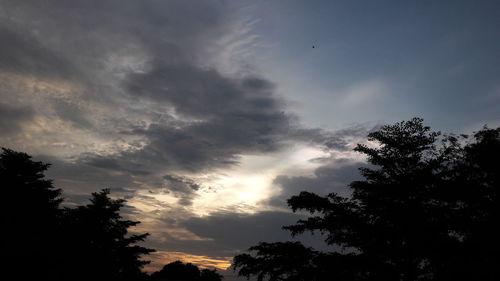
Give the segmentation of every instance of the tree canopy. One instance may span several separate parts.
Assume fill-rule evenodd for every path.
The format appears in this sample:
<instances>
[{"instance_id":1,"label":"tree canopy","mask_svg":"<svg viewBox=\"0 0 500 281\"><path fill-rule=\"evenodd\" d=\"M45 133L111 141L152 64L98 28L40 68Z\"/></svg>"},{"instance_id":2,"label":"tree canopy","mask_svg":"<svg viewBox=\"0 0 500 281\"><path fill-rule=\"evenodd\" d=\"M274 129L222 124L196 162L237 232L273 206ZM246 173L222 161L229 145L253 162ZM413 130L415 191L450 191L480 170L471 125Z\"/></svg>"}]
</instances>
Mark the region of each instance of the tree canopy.
<instances>
[{"instance_id":1,"label":"tree canopy","mask_svg":"<svg viewBox=\"0 0 500 281\"><path fill-rule=\"evenodd\" d=\"M2 189L1 219L3 224L0 233L2 268L5 275L14 276L16 280L49 280L54 281L83 280L136 281L144 280L219 281L223 278L216 270L201 269L189 263L185 264L179 261L167 265L160 271L150 276L142 271L142 267L149 262L141 257L155 251L139 245L149 234L129 233L130 228L141 222L125 219L120 212L127 201L110 197L110 189L105 189L91 194L90 202L86 205L70 208L60 206L63 201L61 189L54 187L53 182L44 176L50 165L39 161L34 161L28 154L3 148L0 157L0 178Z\"/></svg>"},{"instance_id":2,"label":"tree canopy","mask_svg":"<svg viewBox=\"0 0 500 281\"><path fill-rule=\"evenodd\" d=\"M500 254L499 237L500 143L500 129L482 129L471 137L450 135L441 137L441 133L431 131L419 117L411 120L384 126L378 131L369 134L368 138L373 145L358 145L355 150L366 155L368 161L374 167L359 169L363 179L349 184L353 196L343 197L333 192L323 197L306 191L289 199L288 203L293 211L305 211L310 213L309 217L285 228L295 235L308 231L324 233L326 243L340 249L332 252L320 252L293 242L279 243L262 243L249 249L250 252L234 257L233 264L240 276L255 276L261 280L496 280L500 275L498 267Z\"/></svg>"},{"instance_id":3,"label":"tree canopy","mask_svg":"<svg viewBox=\"0 0 500 281\"><path fill-rule=\"evenodd\" d=\"M140 280L146 276L140 270L147 262L140 260L140 256L151 252L152 250L136 245L149 234L129 234L127 229L140 223L124 219L120 215L120 209L124 206L125 200L114 200L109 197L109 190L93 193L90 204L73 208L61 208L61 189L55 188L51 180L46 179L44 174L50 165L42 162L32 160L30 155L3 148L0 157L0 179L2 183L2 197L1 212L2 224L1 238L4 273L14 275L23 280Z\"/></svg>"},{"instance_id":4,"label":"tree canopy","mask_svg":"<svg viewBox=\"0 0 500 281\"><path fill-rule=\"evenodd\" d=\"M139 258L154 251L136 244L147 238L148 234L128 234L128 228L137 225L138 221L123 220L119 212L125 201L120 199L115 200L110 198L108 188L101 191L93 193L89 204L72 209L66 208L64 214L64 229L62 230L65 235L64 243L71 246L64 256L71 257L64 265L64 276L73 280L93 280L97 279L110 280L139 280L145 278L141 270L142 266L148 263Z\"/></svg>"},{"instance_id":5,"label":"tree canopy","mask_svg":"<svg viewBox=\"0 0 500 281\"><path fill-rule=\"evenodd\" d=\"M175 261L164 266L160 271L154 272L151 276L151 281L221 281L223 277L214 270L206 269L202 269L200 270L197 266L190 263L183 263L180 261Z\"/></svg>"},{"instance_id":6,"label":"tree canopy","mask_svg":"<svg viewBox=\"0 0 500 281\"><path fill-rule=\"evenodd\" d=\"M26 275L36 272L37 276L48 276L51 272L50 268L53 266L54 260L51 254L51 250L58 241L58 226L61 213L60 205L62 201L61 190L54 187L52 181L45 178L44 173L50 165L32 160L28 154L3 148L0 157L0 175L2 198L0 214L2 223L2 231L0 231L1 255L5 269L14 272L22 272ZM24 271L26 261L37 261L31 267L31 271Z\"/></svg>"}]
</instances>

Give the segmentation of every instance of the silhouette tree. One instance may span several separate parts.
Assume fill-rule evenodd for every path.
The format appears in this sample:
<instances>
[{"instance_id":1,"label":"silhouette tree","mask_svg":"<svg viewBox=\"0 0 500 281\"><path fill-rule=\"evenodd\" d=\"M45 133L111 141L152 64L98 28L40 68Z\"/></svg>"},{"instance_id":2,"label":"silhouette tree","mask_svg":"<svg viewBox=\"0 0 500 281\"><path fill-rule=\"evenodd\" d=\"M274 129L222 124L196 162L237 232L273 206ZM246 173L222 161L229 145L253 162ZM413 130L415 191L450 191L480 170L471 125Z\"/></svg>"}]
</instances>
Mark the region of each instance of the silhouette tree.
<instances>
[{"instance_id":1,"label":"silhouette tree","mask_svg":"<svg viewBox=\"0 0 500 281\"><path fill-rule=\"evenodd\" d=\"M54 187L51 180L45 179L44 173L50 165L42 162L33 161L28 154L3 148L0 157L0 177L2 189L1 219L3 224L0 238L3 272L7 274L15 274L19 280L112 280L121 281L146 279L147 275L141 272L141 267L148 262L140 260L140 256L154 251L137 245L146 238L149 234L128 234L128 229L140 223L123 219L119 213L125 202L124 200L114 200L109 197L109 190L93 193L90 204L72 209L59 207L62 201L61 190Z\"/></svg>"},{"instance_id":2,"label":"silhouette tree","mask_svg":"<svg viewBox=\"0 0 500 281\"><path fill-rule=\"evenodd\" d=\"M211 269L202 269L200 272L200 281L221 281L223 278L224 277L220 274L214 269L210 270Z\"/></svg>"},{"instance_id":3,"label":"silhouette tree","mask_svg":"<svg viewBox=\"0 0 500 281\"><path fill-rule=\"evenodd\" d=\"M255 275L259 281L266 280L305 280L314 274L316 267L312 264L318 255L318 252L304 246L298 242L286 242L268 243L262 242L248 250L256 252L257 257L247 254L243 254L239 255L234 258L233 265L242 267L238 274L242 276L248 276Z\"/></svg>"},{"instance_id":4,"label":"silhouette tree","mask_svg":"<svg viewBox=\"0 0 500 281\"><path fill-rule=\"evenodd\" d=\"M449 250L451 254L443 257L440 275L441 279L445 277L451 280L497 280L500 276L500 239L500 201L500 128L494 129L485 128L473 135L473 142L468 143L465 147L461 148L456 138L451 138L447 147L447 161L454 167L442 176L449 179L443 189L441 199L446 208L440 208L440 214L446 214L446 221L451 222L449 227L450 235L455 238L457 245Z\"/></svg>"},{"instance_id":5,"label":"silhouette tree","mask_svg":"<svg viewBox=\"0 0 500 281\"><path fill-rule=\"evenodd\" d=\"M93 193L90 204L73 209L65 208L64 223L64 231L66 238L64 242L68 247L68 251L62 256L69 257L65 264L62 279L67 280L136 280L146 279L146 275L141 272L141 267L149 262L140 260L140 256L154 251L136 244L142 241L150 234L138 234L128 235L128 229L138 224L138 221L123 220L119 212L126 200L115 200L110 198L108 188L99 192Z\"/></svg>"},{"instance_id":6,"label":"silhouette tree","mask_svg":"<svg viewBox=\"0 0 500 281\"><path fill-rule=\"evenodd\" d=\"M285 228L295 235L308 231L324 233L326 244L336 246L339 250L328 253L318 252L300 245L287 243L262 244L249 249L254 254L242 254L234 258L233 265L240 276L257 276L259 280L369 280L497 280L500 276L498 268L500 252L499 241L499 183L500 129L485 129L475 134L472 141L466 142L467 137L445 136L439 148L436 144L440 134L423 125L423 119L415 118L408 121L382 127L379 131L369 134L367 138L377 144L373 146L358 145L355 150L366 155L370 163L378 168L359 168L364 180L351 182L352 196L348 198L332 193L324 197L305 191L287 201L293 211L302 210L312 213L310 217ZM300 252L301 261L296 266L289 258Z\"/></svg>"},{"instance_id":7,"label":"silhouette tree","mask_svg":"<svg viewBox=\"0 0 500 281\"><path fill-rule=\"evenodd\" d=\"M164 266L160 271L154 272L151 276L151 280L156 281L222 281L222 276L216 272L216 270L203 269L201 270L196 266L190 263L183 263L180 261L175 261Z\"/></svg>"},{"instance_id":8,"label":"silhouette tree","mask_svg":"<svg viewBox=\"0 0 500 281\"><path fill-rule=\"evenodd\" d=\"M164 266L160 271L156 272L151 275L152 280L156 280L160 281L165 280L198 280L200 273L198 267L190 263L185 264L180 261L175 261Z\"/></svg>"},{"instance_id":9,"label":"silhouette tree","mask_svg":"<svg viewBox=\"0 0 500 281\"><path fill-rule=\"evenodd\" d=\"M1 240L1 250L3 273L16 272L20 279L39 278L49 278L55 265L53 251L54 244L58 242L57 233L60 211L59 206L62 201L61 190L54 187L51 180L45 178L44 173L50 165L37 161L33 161L28 154L3 148L0 157L0 178L2 189L2 199L0 215L2 223ZM29 262L30 271L24 270Z\"/></svg>"}]
</instances>

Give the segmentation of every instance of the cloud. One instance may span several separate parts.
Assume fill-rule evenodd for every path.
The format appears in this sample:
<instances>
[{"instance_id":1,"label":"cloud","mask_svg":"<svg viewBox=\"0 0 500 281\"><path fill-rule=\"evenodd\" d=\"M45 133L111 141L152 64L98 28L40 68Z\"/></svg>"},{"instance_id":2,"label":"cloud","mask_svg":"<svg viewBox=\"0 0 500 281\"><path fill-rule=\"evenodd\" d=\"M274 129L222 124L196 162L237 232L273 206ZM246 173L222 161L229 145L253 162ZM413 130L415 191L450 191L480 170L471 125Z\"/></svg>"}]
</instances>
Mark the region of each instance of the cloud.
<instances>
[{"instance_id":1,"label":"cloud","mask_svg":"<svg viewBox=\"0 0 500 281\"><path fill-rule=\"evenodd\" d=\"M228 269L231 265L232 257L214 257L199 255L188 254L183 252L172 252L158 251L151 254L150 258L152 262L152 264L145 267L145 271L153 272L159 270L166 264L176 261L180 260L186 263L192 263L203 268L208 268L212 269L215 268L220 271Z\"/></svg>"},{"instance_id":2,"label":"cloud","mask_svg":"<svg viewBox=\"0 0 500 281\"><path fill-rule=\"evenodd\" d=\"M302 216L288 212L267 211L251 215L228 213L216 213L206 217L192 218L184 221L180 223L181 226L201 237L207 237L213 239L207 243L214 245L213 250L215 252L204 253L208 255L219 256L231 256L244 249L246 249L262 241L272 242L293 240L287 231L281 229L282 226L293 224ZM324 247L321 236L313 236L305 235L297 238L307 244L317 247Z\"/></svg>"},{"instance_id":3,"label":"cloud","mask_svg":"<svg viewBox=\"0 0 500 281\"><path fill-rule=\"evenodd\" d=\"M4 71L18 73L25 75L33 75L39 77L51 78L59 76L68 77L68 74L75 71L70 62L67 61L56 52L46 47L36 38L29 33L22 32L11 25L5 25L5 19L0 27L0 38L2 38L2 50L0 53L0 71Z\"/></svg>"},{"instance_id":4,"label":"cloud","mask_svg":"<svg viewBox=\"0 0 500 281\"><path fill-rule=\"evenodd\" d=\"M164 179L170 182L171 186L169 189L173 191L189 189L190 190L195 190L195 191L200 189L200 185L194 182L193 180L183 177L171 175L166 175L162 177L164 178Z\"/></svg>"},{"instance_id":5,"label":"cloud","mask_svg":"<svg viewBox=\"0 0 500 281\"><path fill-rule=\"evenodd\" d=\"M350 159L337 159L333 162L331 158L328 164L323 165L316 169L313 176L295 176L281 175L275 178L274 184L281 187L281 193L269 199L269 204L279 207L283 207L287 206L286 201L291 197L298 194L303 191L313 192L323 196L330 193L335 192L342 196L350 196L350 191L348 186L352 181L360 179L359 168L367 164Z\"/></svg>"},{"instance_id":6,"label":"cloud","mask_svg":"<svg viewBox=\"0 0 500 281\"><path fill-rule=\"evenodd\" d=\"M22 130L22 124L28 122L33 118L34 114L33 109L26 107L21 107L13 106L2 103L0 103L0 125L3 134L15 134Z\"/></svg>"},{"instance_id":7,"label":"cloud","mask_svg":"<svg viewBox=\"0 0 500 281\"><path fill-rule=\"evenodd\" d=\"M274 84L264 77L250 73L235 75L221 73L208 57L220 43L228 38L243 40L246 35L250 36L249 25L243 25L243 31L231 27L234 21L241 29L241 23L228 15L228 6L216 1L203 1L188 4L182 1L75 1L70 5L65 1L52 0L42 4L36 1L3 1L1 5L5 12L0 18L4 30L1 34L9 44L2 45L0 73L5 75L15 71L18 83L8 77L3 81L10 86L9 91L0 89L0 96L8 98L14 90L23 105L38 108L31 116L38 122L28 129L30 138L23 136L9 142L17 147L25 147L29 144L31 151L73 158L73 163L141 176L156 177L155 183L161 183L161 177L166 173L200 173L237 165L241 155L274 153L295 142L304 142L336 149L346 144L340 138L322 130L302 128L296 117L288 113L286 102L277 96Z\"/></svg>"},{"instance_id":8,"label":"cloud","mask_svg":"<svg viewBox=\"0 0 500 281\"><path fill-rule=\"evenodd\" d=\"M275 211L266 211L253 214L237 214L230 212L219 212L203 217L193 216L188 213L182 214L182 209L176 208L167 208L161 210L162 215L158 216L151 214L141 214L143 221L155 217L154 223L144 224L139 225L135 231L142 232L148 232L152 234L144 244L161 252L182 252L190 255L214 257L231 257L257 243L263 241L273 242L280 241L297 240L319 249L325 249L324 237L318 234L314 235L306 234L292 238L288 232L281 229L282 226L293 224L303 216L289 212ZM155 200L148 200L151 204L155 204Z\"/></svg>"},{"instance_id":9,"label":"cloud","mask_svg":"<svg viewBox=\"0 0 500 281\"><path fill-rule=\"evenodd\" d=\"M79 107L78 103L73 102L62 99L54 99L50 101L50 102L55 113L60 119L70 122L74 127L83 128L91 128L92 125L86 113Z\"/></svg>"},{"instance_id":10,"label":"cloud","mask_svg":"<svg viewBox=\"0 0 500 281\"><path fill-rule=\"evenodd\" d=\"M138 75L134 74L131 83L141 85L133 87L140 90L130 90L131 95L143 95L172 106L183 121L172 123L154 123L145 128L137 129L130 133L145 136L149 141L148 145L139 151L132 153L123 153L121 157L156 158L157 162L169 167L196 172L209 168L223 167L237 163L239 154L268 152L280 149L280 144L290 136L293 129L291 119L284 112L284 106L274 96L271 83L266 80L255 78L235 79L223 76L214 70L204 70L191 67L187 70L175 68L166 73L154 71Z\"/></svg>"},{"instance_id":11,"label":"cloud","mask_svg":"<svg viewBox=\"0 0 500 281\"><path fill-rule=\"evenodd\" d=\"M239 155L247 153L266 153L280 149L283 141L292 136L295 124L293 118L285 113L285 103L275 95L274 85L265 78L252 75L233 77L219 72L206 56L212 53L218 41L233 32L240 35L242 31L230 29L232 20L227 11L227 6L217 1L203 1L188 4L182 1L76 1L70 5L65 1L52 0L45 3L5 1L1 4L5 11L0 21L7 29L0 34L9 43L2 46L0 73L16 72L21 83L10 86L29 103L30 96L37 94L38 115L47 127L44 135L40 134L36 137L43 140L59 121L64 123L56 130L60 134L89 134L88 141L73 139L72 144L82 149L66 148L66 155L80 158L86 165L114 164L109 168L132 172L150 170L152 174L161 170L196 172L234 165L238 162ZM49 145L60 141L41 141L39 151L62 150ZM34 92L27 81L36 79L35 84L50 83L50 87L39 88ZM27 139L17 139L16 144L32 141ZM0 96L9 95L4 91L0 91ZM6 78L5 82L12 84L12 80ZM64 83L71 87L59 87Z\"/></svg>"},{"instance_id":12,"label":"cloud","mask_svg":"<svg viewBox=\"0 0 500 281\"><path fill-rule=\"evenodd\" d=\"M149 245L162 251L183 252L200 256L227 257L260 241L289 240L289 235L279 226L294 223L299 216L286 212L269 211L252 214L232 213L247 211L251 208L243 203L231 209L222 201L204 217L196 217L195 200L217 190L206 187L201 180L222 178L234 171L246 156L276 155L300 146L310 145L329 153L345 153L351 149L352 140L367 132L366 126L353 127L336 133L302 126L298 118L288 112L287 102L277 94L276 85L261 73L246 72L231 74L220 69L214 58L224 57L217 50L224 41L235 57L241 47L246 54L258 38L247 31L252 25L234 19L228 5L221 1L140 1L124 0L100 1L96 0L74 1L53 0L43 1L5 1L0 1L0 99L0 115L3 129L0 138L6 145L38 155L39 159L53 164L47 175L55 180L56 186L64 188L68 205L87 203L89 193L104 188L111 188L114 196L127 198L131 207L123 210L126 215L144 222L138 229L152 232ZM322 191L344 181L334 174L352 170L326 166L317 170L314 177L278 177L274 183L284 191L271 200L271 207L283 206L283 200L306 184L312 190ZM225 177L232 196L237 197L240 190L255 191L252 185L270 181L275 175L268 172L263 179L240 171L249 182L241 183L235 175ZM260 195L274 194L262 188ZM321 160L321 166L330 161L329 157Z\"/></svg>"},{"instance_id":13,"label":"cloud","mask_svg":"<svg viewBox=\"0 0 500 281\"><path fill-rule=\"evenodd\" d=\"M162 177L167 181L166 188L170 191L174 193L174 195L179 197L179 204L184 205L191 205L193 198L197 195L194 193L200 189L200 185L191 179L184 177L172 175L166 175Z\"/></svg>"},{"instance_id":14,"label":"cloud","mask_svg":"<svg viewBox=\"0 0 500 281\"><path fill-rule=\"evenodd\" d=\"M321 166L315 170L313 176L279 176L274 180L274 184L282 188L281 193L270 198L268 204L283 211L263 211L253 214L235 213L231 211L224 211L214 212L207 216L200 217L180 218L175 221L174 225L205 239L194 241L171 241L168 245L169 250L177 250L189 248L192 254L212 256L230 256L261 241L273 242L280 241L286 241L295 239L313 247L324 250L329 248L324 242L322 236L318 233L312 235L308 233L292 238L287 231L282 230L281 226L294 224L297 220L302 219L304 214L291 213L286 204L286 199L303 191L314 192L323 195L334 192L344 196L350 196L348 186L350 182L360 179L359 167L367 165L352 159L340 159L334 160L330 159L329 163ZM191 247L186 245L191 242Z\"/></svg>"},{"instance_id":15,"label":"cloud","mask_svg":"<svg viewBox=\"0 0 500 281\"><path fill-rule=\"evenodd\" d=\"M89 165L79 162L71 162L59 159L59 158L47 155L37 155L35 160L51 164L51 167L47 170L46 177L54 180L54 185L64 190L64 196L68 196L66 203L70 205L87 203L90 193L106 188L111 189L113 196L124 197L131 197L134 193L134 189L130 188L135 186L134 181L134 176L124 172L117 171L104 164L100 167Z\"/></svg>"}]
</instances>

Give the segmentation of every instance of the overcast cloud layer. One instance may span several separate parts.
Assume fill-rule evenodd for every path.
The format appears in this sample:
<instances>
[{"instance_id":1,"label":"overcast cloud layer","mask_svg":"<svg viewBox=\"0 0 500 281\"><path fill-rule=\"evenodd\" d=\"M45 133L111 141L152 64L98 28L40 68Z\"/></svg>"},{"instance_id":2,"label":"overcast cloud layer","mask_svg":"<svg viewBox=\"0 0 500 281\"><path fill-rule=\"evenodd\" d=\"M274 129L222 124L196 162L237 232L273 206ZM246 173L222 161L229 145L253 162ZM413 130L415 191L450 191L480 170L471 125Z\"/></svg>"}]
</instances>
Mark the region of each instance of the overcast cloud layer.
<instances>
[{"instance_id":1,"label":"overcast cloud layer","mask_svg":"<svg viewBox=\"0 0 500 281\"><path fill-rule=\"evenodd\" d=\"M279 232L281 221L293 222L282 212L240 216L232 213L256 212L255 206L220 206L225 214L217 213L206 220L194 217L193 200L207 193L217 193L218 186L209 186L198 178L216 178L227 169L239 165L242 155L259 155L279 153L298 144L315 145L326 151L332 146L346 146L341 137L318 129L309 129L299 125L298 119L286 111L286 101L276 93L274 84L261 75L246 71L235 74L222 74L217 68L216 59L224 59L227 44L234 51L237 45L243 50L248 39L248 21L232 17L227 4L220 1L119 1L1 1L0 36L3 44L0 54L1 103L2 145L34 154L37 158L53 164L50 174L65 191L68 204L83 204L90 192L103 187L111 187L115 195L128 198L132 205L125 210L131 216L143 221L143 228L153 234L149 243L160 251L183 252L196 255L228 258L258 240L235 236L231 241L210 231L213 226L225 233L238 225L247 225L248 229L267 221Z\"/></svg>"},{"instance_id":2,"label":"overcast cloud layer","mask_svg":"<svg viewBox=\"0 0 500 281\"><path fill-rule=\"evenodd\" d=\"M117 196L126 198L129 203L124 213L143 222L137 230L152 233L147 245L157 249L151 269L178 258L224 269L233 255L261 240L274 241L287 239L288 235L279 226L295 222L298 216L287 211L286 199L304 189L324 194L333 191L348 196L347 184L358 177L357 169L365 160L351 149L384 121L397 121L428 113L431 120L439 126L449 124L470 130L487 121L498 122L500 116L492 110L500 105L498 77L500 36L491 23L498 22L500 5L485 0L470 9L461 2L448 13L443 5L412 8L389 1L369 9L342 1L318 2L318 6L304 7L307 2L217 1L52 0L42 1L0 0L0 145L29 153L53 165L48 175L65 191L66 205L85 204L91 192L107 187ZM421 27L409 19L417 19L419 10L428 21ZM440 61L436 59L445 49L454 52ZM318 238L306 237L305 242L318 247ZM482 111L470 109L472 99L482 106ZM392 21L380 21L386 13L393 14ZM419 38L418 48L405 41ZM315 124L327 124L332 130L317 128ZM435 97L431 96L444 89L449 92ZM430 109L442 105L442 113ZM415 34L412 38L400 35L408 32Z\"/></svg>"}]
</instances>

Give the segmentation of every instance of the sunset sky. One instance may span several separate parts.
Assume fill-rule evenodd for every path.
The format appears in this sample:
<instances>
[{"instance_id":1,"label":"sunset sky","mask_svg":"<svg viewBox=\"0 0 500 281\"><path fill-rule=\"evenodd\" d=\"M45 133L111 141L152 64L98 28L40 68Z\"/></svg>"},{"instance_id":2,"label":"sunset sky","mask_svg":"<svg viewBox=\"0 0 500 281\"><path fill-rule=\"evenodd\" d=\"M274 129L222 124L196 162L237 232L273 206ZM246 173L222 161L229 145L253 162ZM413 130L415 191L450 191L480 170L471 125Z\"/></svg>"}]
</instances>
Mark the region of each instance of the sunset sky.
<instances>
[{"instance_id":1,"label":"sunset sky","mask_svg":"<svg viewBox=\"0 0 500 281\"><path fill-rule=\"evenodd\" d=\"M358 177L357 168L364 163L363 156L352 151L357 143L366 142L366 135L381 125L420 116L435 130L470 133L486 124L492 127L500 126L500 1L451 1L317 1L253 0L217 1L121 0L41 1L0 0L0 146L26 152L41 160L52 164L48 174L64 192L67 207L87 203L90 193L105 188L110 188L113 196L129 200L124 215L142 222L136 231L151 233L146 245L157 250L148 269L153 271L163 264L178 259L209 267L227 268L233 256L260 241L281 241L291 239L280 226L294 223L299 217L287 208L286 199L303 190L324 194L335 191L348 196L347 184ZM321 240L317 236L303 238L306 244L318 246Z\"/></svg>"}]
</instances>

